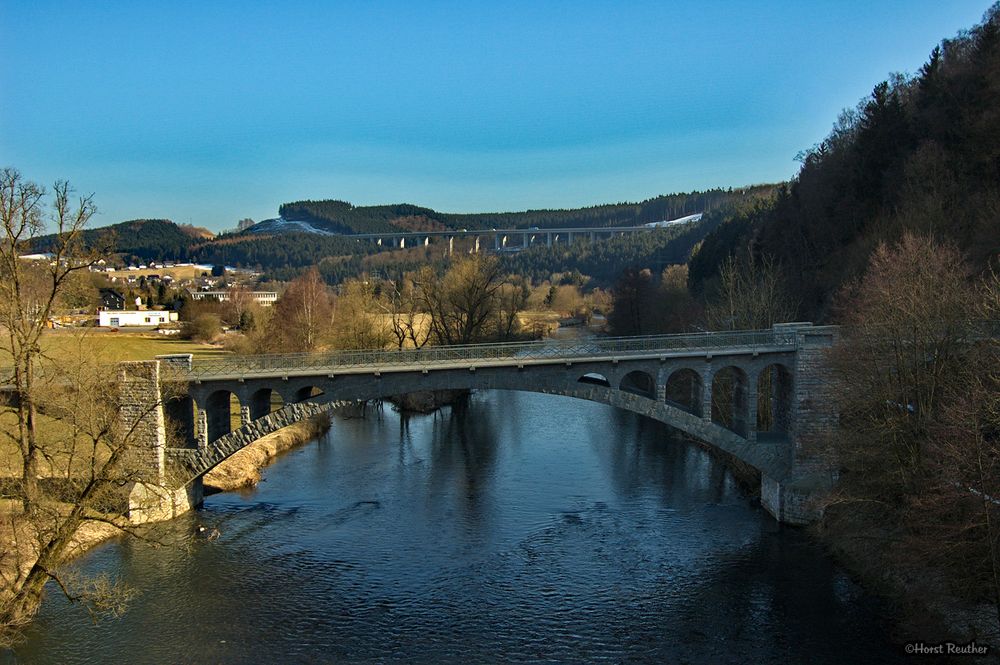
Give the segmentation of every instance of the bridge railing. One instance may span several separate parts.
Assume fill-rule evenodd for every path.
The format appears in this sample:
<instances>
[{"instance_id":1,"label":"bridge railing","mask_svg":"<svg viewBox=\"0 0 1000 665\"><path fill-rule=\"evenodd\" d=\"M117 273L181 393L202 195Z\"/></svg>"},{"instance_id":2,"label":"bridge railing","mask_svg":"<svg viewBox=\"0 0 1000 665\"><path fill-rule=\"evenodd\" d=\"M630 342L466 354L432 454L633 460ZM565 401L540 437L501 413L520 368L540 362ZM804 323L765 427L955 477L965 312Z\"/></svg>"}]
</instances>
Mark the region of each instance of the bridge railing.
<instances>
[{"instance_id":1,"label":"bridge railing","mask_svg":"<svg viewBox=\"0 0 1000 665\"><path fill-rule=\"evenodd\" d=\"M378 368L447 366L451 365L472 366L476 361L565 360L584 358L603 358L660 352L694 351L732 348L783 347L793 348L797 342L796 330L762 330L713 332L636 337L596 338L561 341L540 341L425 347L421 349L340 351L321 353L303 353L244 356L194 360L189 375L193 378L204 378L304 371L327 371L332 373L338 370L362 367Z\"/></svg>"}]
</instances>

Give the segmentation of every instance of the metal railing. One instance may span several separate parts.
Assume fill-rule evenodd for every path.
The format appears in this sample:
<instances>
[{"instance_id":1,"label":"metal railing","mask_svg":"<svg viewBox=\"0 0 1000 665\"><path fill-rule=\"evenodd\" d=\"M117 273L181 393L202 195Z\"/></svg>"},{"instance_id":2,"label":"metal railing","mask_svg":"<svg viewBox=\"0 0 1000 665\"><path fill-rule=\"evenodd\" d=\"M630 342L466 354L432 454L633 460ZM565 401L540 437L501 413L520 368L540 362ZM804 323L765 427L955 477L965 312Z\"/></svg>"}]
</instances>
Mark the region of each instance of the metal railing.
<instances>
[{"instance_id":1,"label":"metal railing","mask_svg":"<svg viewBox=\"0 0 1000 665\"><path fill-rule=\"evenodd\" d=\"M242 356L194 360L188 376L193 379L203 379L257 375L276 375L309 371L334 373L339 370L366 368L374 369L410 367L421 368L458 366L470 367L479 362L503 361L508 364L526 361L553 361L608 358L690 351L695 352L735 348L750 350L767 347L794 348L797 342L796 329L713 332L636 337L597 338L563 341L539 341L426 347L418 350L369 350Z\"/></svg>"}]
</instances>

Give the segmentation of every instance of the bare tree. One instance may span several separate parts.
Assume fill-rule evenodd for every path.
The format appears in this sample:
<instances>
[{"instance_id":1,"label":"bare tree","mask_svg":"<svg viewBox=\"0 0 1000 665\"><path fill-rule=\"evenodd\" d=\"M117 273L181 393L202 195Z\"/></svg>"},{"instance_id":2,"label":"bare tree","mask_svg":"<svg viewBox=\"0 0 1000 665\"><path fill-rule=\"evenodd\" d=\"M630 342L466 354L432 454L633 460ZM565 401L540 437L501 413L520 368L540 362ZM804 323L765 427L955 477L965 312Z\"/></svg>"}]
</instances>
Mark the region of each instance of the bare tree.
<instances>
[{"instance_id":1,"label":"bare tree","mask_svg":"<svg viewBox=\"0 0 1000 665\"><path fill-rule=\"evenodd\" d=\"M42 335L51 316L57 313L68 282L92 263L94 256L82 251L82 232L95 209L90 196L70 202L71 188L64 182L56 183L47 212L45 191L10 168L0 172L0 315L2 362L11 364L0 379L13 390L9 400L0 409L0 459L6 475L14 475L21 481L11 491L17 500L0 502L0 536L4 543L0 556L0 643L6 643L36 612L46 583L53 579L71 600L91 599L95 610L118 611L126 595L105 581L92 581L74 589L58 570L72 550L81 525L98 521L129 529L122 517L122 489L147 478L136 443L145 417L159 406L159 394L137 408L119 391L119 370L97 358L83 341L74 361L63 358L55 363L43 353ZM55 232L48 243L52 257L37 263L20 258L44 231L48 221Z\"/></svg>"},{"instance_id":2,"label":"bare tree","mask_svg":"<svg viewBox=\"0 0 1000 665\"><path fill-rule=\"evenodd\" d=\"M330 294L317 269L313 267L301 276L291 282L274 306L274 313L270 322L270 339L272 343L276 340L279 349L285 351L315 351L326 341L332 322L332 304Z\"/></svg>"},{"instance_id":3,"label":"bare tree","mask_svg":"<svg viewBox=\"0 0 1000 665\"><path fill-rule=\"evenodd\" d=\"M413 277L416 301L421 309L429 314L431 331L436 342L440 344L465 344L498 338L501 331L497 330L498 313L501 309L501 291L506 279L497 257L477 254L456 261L443 276L438 276L431 267L426 267Z\"/></svg>"},{"instance_id":4,"label":"bare tree","mask_svg":"<svg viewBox=\"0 0 1000 665\"><path fill-rule=\"evenodd\" d=\"M841 353L835 358L844 383L842 410L846 422L861 428L868 446L889 457L880 463L899 472L902 483L920 466L923 442L929 426L938 418L947 382L954 380L963 361L961 357L962 341L970 323L976 316L976 291L969 282L969 270L958 250L953 245L941 244L929 238L905 234L898 246L880 245L871 258L868 270L861 281L845 289L839 305L847 327Z\"/></svg>"},{"instance_id":5,"label":"bare tree","mask_svg":"<svg viewBox=\"0 0 1000 665\"><path fill-rule=\"evenodd\" d=\"M966 338L955 377L945 381L939 417L930 424L925 447L922 491L912 499L913 527L907 543L909 552L921 558L926 565L933 565L949 573L950 582L963 597L991 603L996 619L995 634L1000 635L1000 346L989 336L975 334ZM1000 280L995 273L989 273L981 284L975 313L981 321L995 322L1000 311Z\"/></svg>"},{"instance_id":6,"label":"bare tree","mask_svg":"<svg viewBox=\"0 0 1000 665\"><path fill-rule=\"evenodd\" d=\"M226 304L227 316L229 323L242 329L246 326L249 313L256 303L250 290L242 285L233 285L228 290L228 299Z\"/></svg>"},{"instance_id":7,"label":"bare tree","mask_svg":"<svg viewBox=\"0 0 1000 665\"><path fill-rule=\"evenodd\" d=\"M44 210L45 190L34 183L24 180L18 171L8 168L0 172L0 222L3 226L3 235L0 239L0 325L4 331L3 348L12 362L12 376L7 377L17 396L18 428L16 439L22 465L21 474L25 507L29 508L38 494L37 484L38 468L42 455L37 428L37 401L36 374L41 357L40 339L57 306L64 286L74 273L87 269L96 259L83 255L81 239L84 227L96 211L91 195L80 198L75 208L70 200L71 190L67 182L57 182L54 187L51 212L48 216ZM50 259L40 263L27 262L20 258L31 246L32 241L44 232L47 219L54 225L55 236Z\"/></svg>"},{"instance_id":8,"label":"bare tree","mask_svg":"<svg viewBox=\"0 0 1000 665\"><path fill-rule=\"evenodd\" d=\"M706 309L706 325L709 329L720 330L760 329L769 327L775 323L791 321L795 318L797 309L784 284L781 273L770 258L756 258L751 251L746 259L739 260L731 256L721 266L718 292Z\"/></svg>"},{"instance_id":9,"label":"bare tree","mask_svg":"<svg viewBox=\"0 0 1000 665\"><path fill-rule=\"evenodd\" d=\"M66 577L60 566L89 539L136 532L125 516L129 491L136 483L155 482L142 464L149 453L141 437L145 419L161 405L161 396L154 396L138 408L121 389L122 378L117 367L85 352L66 362L46 364L38 385L46 388L35 401L38 448L42 459L36 467L36 490L23 509L0 510L0 531L7 546L0 555L0 643L12 641L35 613L48 582L53 580L70 601L85 603L91 611L116 614L123 610L130 591L106 578L88 579ZM89 347L85 333L77 340L83 350Z\"/></svg>"},{"instance_id":10,"label":"bare tree","mask_svg":"<svg viewBox=\"0 0 1000 665\"><path fill-rule=\"evenodd\" d=\"M402 349L407 346L417 349L423 348L431 339L431 330L427 314L421 311L413 281L410 277L404 277L399 284L389 281L383 283L382 296L378 301L384 313L390 317L390 332L398 349Z\"/></svg>"},{"instance_id":11,"label":"bare tree","mask_svg":"<svg viewBox=\"0 0 1000 665\"><path fill-rule=\"evenodd\" d=\"M502 339L511 339L517 334L520 325L518 317L519 313L526 308L528 298L530 294L530 288L526 279L520 275L509 279L507 283L503 284L497 294L497 319L496 324L497 336Z\"/></svg>"},{"instance_id":12,"label":"bare tree","mask_svg":"<svg viewBox=\"0 0 1000 665\"><path fill-rule=\"evenodd\" d=\"M390 341L389 324L382 319L378 310L375 284L352 279L343 284L334 302L332 333L332 339L335 347L343 349L369 349L382 348Z\"/></svg>"},{"instance_id":13,"label":"bare tree","mask_svg":"<svg viewBox=\"0 0 1000 665\"><path fill-rule=\"evenodd\" d=\"M1000 286L995 275L975 281L957 248L928 237L906 234L897 245L880 245L873 254L865 276L840 294L840 307L845 324L842 341L833 357L842 422L827 451L840 479L825 502L824 529L831 540L868 565L934 580L933 584L945 584L961 599L994 604L1000 634L1000 387L1000 354L995 340L981 331L978 321L997 318Z\"/></svg>"}]
</instances>

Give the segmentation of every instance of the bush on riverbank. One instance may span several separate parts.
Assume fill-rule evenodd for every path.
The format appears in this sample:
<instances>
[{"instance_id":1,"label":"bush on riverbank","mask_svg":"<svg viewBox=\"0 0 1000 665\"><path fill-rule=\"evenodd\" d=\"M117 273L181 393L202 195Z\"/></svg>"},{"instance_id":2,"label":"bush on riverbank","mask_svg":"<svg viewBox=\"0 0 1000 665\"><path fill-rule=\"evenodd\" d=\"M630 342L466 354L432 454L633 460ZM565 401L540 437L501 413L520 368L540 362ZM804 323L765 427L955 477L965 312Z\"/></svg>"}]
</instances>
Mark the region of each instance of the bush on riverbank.
<instances>
[{"instance_id":1,"label":"bush on riverbank","mask_svg":"<svg viewBox=\"0 0 1000 665\"><path fill-rule=\"evenodd\" d=\"M435 391L422 391L393 396L387 399L401 412L425 414L430 413L444 406L451 406L462 400L466 399L472 392L468 390L437 390Z\"/></svg>"}]
</instances>

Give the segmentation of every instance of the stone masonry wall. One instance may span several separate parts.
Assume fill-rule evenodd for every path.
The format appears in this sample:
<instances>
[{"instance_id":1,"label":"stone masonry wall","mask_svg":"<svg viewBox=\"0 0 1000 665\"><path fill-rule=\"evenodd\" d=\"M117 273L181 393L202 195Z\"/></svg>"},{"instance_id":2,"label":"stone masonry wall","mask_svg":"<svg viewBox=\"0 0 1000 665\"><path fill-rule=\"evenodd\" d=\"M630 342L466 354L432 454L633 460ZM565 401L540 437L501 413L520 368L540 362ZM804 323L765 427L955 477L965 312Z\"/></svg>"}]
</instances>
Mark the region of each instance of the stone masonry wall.
<instances>
[{"instance_id":1,"label":"stone masonry wall","mask_svg":"<svg viewBox=\"0 0 1000 665\"><path fill-rule=\"evenodd\" d=\"M132 449L133 461L140 478L149 482L160 484L164 482L166 429L160 394L160 372L159 361L146 361L124 362L119 365L120 425L123 429L132 428Z\"/></svg>"},{"instance_id":2,"label":"stone masonry wall","mask_svg":"<svg viewBox=\"0 0 1000 665\"><path fill-rule=\"evenodd\" d=\"M831 393L831 371L829 365L829 355L836 340L836 331L827 327L814 330L807 329L799 331L799 349L797 354L792 395L792 433L795 449L795 476L819 470L822 466L816 454L817 449L837 427L839 416L836 400Z\"/></svg>"}]
</instances>

